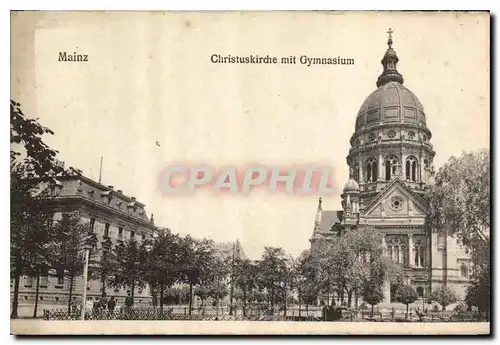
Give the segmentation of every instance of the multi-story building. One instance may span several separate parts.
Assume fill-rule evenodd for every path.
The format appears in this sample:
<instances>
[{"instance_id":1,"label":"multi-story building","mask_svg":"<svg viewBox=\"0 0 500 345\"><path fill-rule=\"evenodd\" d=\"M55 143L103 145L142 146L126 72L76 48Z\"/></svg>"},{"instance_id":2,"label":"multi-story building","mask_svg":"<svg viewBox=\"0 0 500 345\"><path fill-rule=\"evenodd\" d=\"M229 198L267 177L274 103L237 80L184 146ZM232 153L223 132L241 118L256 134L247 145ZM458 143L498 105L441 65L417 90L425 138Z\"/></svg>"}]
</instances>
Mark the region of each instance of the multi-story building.
<instances>
[{"instance_id":1,"label":"multi-story building","mask_svg":"<svg viewBox=\"0 0 500 345\"><path fill-rule=\"evenodd\" d=\"M347 159L350 175L342 194L342 210L332 211L322 211L321 199L318 208L311 242L313 250L316 243L333 236L339 227L350 228L356 225L368 225L383 234L385 252L393 261L402 265L407 283L411 284L422 298L445 283L455 291L460 298L464 298L466 286L469 282L469 257L456 238L426 231L424 227L426 212L423 198L426 187L433 183L433 160L435 153L430 142L432 135L426 124L426 115L419 99L403 83L403 78L396 68L398 57L392 47L393 41L389 31L388 48L382 60L383 70L376 83L377 89L366 98L358 112L355 123L355 129L350 141L351 146ZM387 283L384 289L385 302L393 301L396 287L392 287Z\"/></svg>"},{"instance_id":2,"label":"multi-story building","mask_svg":"<svg viewBox=\"0 0 500 345\"><path fill-rule=\"evenodd\" d=\"M81 216L81 221L89 223L97 238L97 245L90 251L89 270L91 271L98 261L103 251L107 248L114 248L133 237L139 242L152 237L158 228L154 225L153 214L150 218L146 213L144 204L110 185L106 186L86 177L79 175L57 177L57 182L46 186L51 194L51 202L55 210L54 221L59 220L63 213L77 211ZM68 303L70 280L63 270L49 269L44 276L40 277L39 288L38 315L42 314L44 308L64 308ZM33 314L33 310L37 277L21 277L19 295L19 316L29 316ZM87 284L87 296L95 298L102 295L102 285L100 281L90 279ZM149 305L152 300L148 288L135 290L135 304L144 305ZM115 296L118 305L122 304L127 294L127 290L106 287L107 296ZM80 300L83 292L83 277L79 276L73 282L73 296ZM13 281L11 281L11 296L13 291Z\"/></svg>"}]
</instances>

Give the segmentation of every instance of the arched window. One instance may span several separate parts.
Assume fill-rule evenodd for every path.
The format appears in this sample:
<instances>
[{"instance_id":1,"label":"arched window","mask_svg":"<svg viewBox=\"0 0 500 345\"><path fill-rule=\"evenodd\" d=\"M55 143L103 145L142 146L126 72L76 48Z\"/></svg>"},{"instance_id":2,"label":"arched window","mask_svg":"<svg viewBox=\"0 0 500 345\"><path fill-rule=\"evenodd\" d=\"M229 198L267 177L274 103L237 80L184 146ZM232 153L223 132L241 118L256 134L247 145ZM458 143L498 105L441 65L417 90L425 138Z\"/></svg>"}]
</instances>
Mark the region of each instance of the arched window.
<instances>
[{"instance_id":1,"label":"arched window","mask_svg":"<svg viewBox=\"0 0 500 345\"><path fill-rule=\"evenodd\" d=\"M419 297L423 297L424 295L424 291L423 287L420 286L416 288L416 291Z\"/></svg>"},{"instance_id":2,"label":"arched window","mask_svg":"<svg viewBox=\"0 0 500 345\"><path fill-rule=\"evenodd\" d=\"M394 263L398 263L404 266L406 266L408 261L407 252L407 248L403 242L396 238L394 238L389 242L390 244L387 248L387 253L388 255Z\"/></svg>"},{"instance_id":3,"label":"arched window","mask_svg":"<svg viewBox=\"0 0 500 345\"><path fill-rule=\"evenodd\" d=\"M371 157L366 162L366 174L367 178L366 182L370 183L376 181L378 176L378 166L377 168L378 163L376 159L377 158Z\"/></svg>"},{"instance_id":4,"label":"arched window","mask_svg":"<svg viewBox=\"0 0 500 345\"><path fill-rule=\"evenodd\" d=\"M406 166L405 164L406 170L406 180L413 181L417 181L417 167L418 163L417 159L413 156L409 156L406 160Z\"/></svg>"},{"instance_id":5,"label":"arched window","mask_svg":"<svg viewBox=\"0 0 500 345\"><path fill-rule=\"evenodd\" d=\"M387 181L391 179L398 171L400 167L399 160L396 156L392 155L386 158L385 163L385 173L386 179Z\"/></svg>"},{"instance_id":6,"label":"arched window","mask_svg":"<svg viewBox=\"0 0 500 345\"><path fill-rule=\"evenodd\" d=\"M425 262L424 259L425 258L424 247L421 243L417 243L414 247L414 263L416 267L424 267Z\"/></svg>"},{"instance_id":7,"label":"arched window","mask_svg":"<svg viewBox=\"0 0 500 345\"><path fill-rule=\"evenodd\" d=\"M352 170L352 175L355 181L359 183L360 182L359 177L359 167L358 163L355 163Z\"/></svg>"}]
</instances>

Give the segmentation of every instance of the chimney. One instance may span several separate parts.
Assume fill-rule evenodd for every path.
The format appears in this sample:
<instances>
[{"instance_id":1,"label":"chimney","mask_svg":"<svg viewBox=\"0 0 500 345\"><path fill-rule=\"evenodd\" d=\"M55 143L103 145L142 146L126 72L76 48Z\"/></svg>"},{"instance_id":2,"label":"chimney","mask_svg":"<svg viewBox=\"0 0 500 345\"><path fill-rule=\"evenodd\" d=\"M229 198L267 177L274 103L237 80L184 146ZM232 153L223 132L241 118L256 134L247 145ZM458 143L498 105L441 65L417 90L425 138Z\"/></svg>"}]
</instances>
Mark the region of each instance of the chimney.
<instances>
[{"instance_id":1,"label":"chimney","mask_svg":"<svg viewBox=\"0 0 500 345\"><path fill-rule=\"evenodd\" d=\"M115 189L114 188L114 187L115 186L111 185L106 186L111 190Z\"/></svg>"},{"instance_id":2,"label":"chimney","mask_svg":"<svg viewBox=\"0 0 500 345\"><path fill-rule=\"evenodd\" d=\"M122 194L123 193L122 190L117 190L117 192Z\"/></svg>"},{"instance_id":3,"label":"chimney","mask_svg":"<svg viewBox=\"0 0 500 345\"><path fill-rule=\"evenodd\" d=\"M132 202L133 201L136 201L136 197L131 197Z\"/></svg>"}]
</instances>

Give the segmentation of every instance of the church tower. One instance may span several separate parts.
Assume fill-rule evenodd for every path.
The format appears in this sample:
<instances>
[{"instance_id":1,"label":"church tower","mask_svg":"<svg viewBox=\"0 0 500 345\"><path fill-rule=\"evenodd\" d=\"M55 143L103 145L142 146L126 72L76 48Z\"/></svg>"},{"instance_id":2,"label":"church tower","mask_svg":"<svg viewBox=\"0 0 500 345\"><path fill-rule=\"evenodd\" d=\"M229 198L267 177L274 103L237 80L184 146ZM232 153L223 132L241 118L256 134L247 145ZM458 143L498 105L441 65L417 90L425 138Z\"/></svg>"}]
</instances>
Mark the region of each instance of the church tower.
<instances>
[{"instance_id":1,"label":"church tower","mask_svg":"<svg viewBox=\"0 0 500 345\"><path fill-rule=\"evenodd\" d=\"M353 179L358 183L360 190L361 211L385 188L396 178L401 181L419 195L423 195L426 181L429 177L435 153L430 143L431 133L426 124L426 116L421 102L408 88L403 85L404 79L397 69L398 57L393 47L392 30L389 31L388 47L381 62L384 70L376 82L378 88L366 98L358 112L355 123L355 130L350 141L351 147L346 161L353 174ZM395 208L402 206L395 200L391 205Z\"/></svg>"},{"instance_id":2,"label":"church tower","mask_svg":"<svg viewBox=\"0 0 500 345\"><path fill-rule=\"evenodd\" d=\"M444 284L453 285L459 296L464 296L469 277L457 275L459 265L468 261L468 256L457 246L456 239L439 237L435 234L427 232L424 226L426 215L424 196L427 186L433 183L433 161L435 153L430 142L432 135L426 123L426 115L419 99L404 84L404 77L397 69L398 57L393 47L392 29L388 30L387 48L381 61L383 69L376 82L377 88L365 100L356 115L354 132L350 140L350 149L346 158L349 171L349 178L344 187L341 197L342 210L334 211L319 209L316 217L314 233L311 239L312 249L321 240L329 240L342 231L348 231L357 226L370 226L382 235L385 254L395 263L400 265L404 274L404 283L412 286L421 298L425 298L435 287ZM387 284L384 288L384 303L393 302L396 289Z\"/></svg>"}]
</instances>

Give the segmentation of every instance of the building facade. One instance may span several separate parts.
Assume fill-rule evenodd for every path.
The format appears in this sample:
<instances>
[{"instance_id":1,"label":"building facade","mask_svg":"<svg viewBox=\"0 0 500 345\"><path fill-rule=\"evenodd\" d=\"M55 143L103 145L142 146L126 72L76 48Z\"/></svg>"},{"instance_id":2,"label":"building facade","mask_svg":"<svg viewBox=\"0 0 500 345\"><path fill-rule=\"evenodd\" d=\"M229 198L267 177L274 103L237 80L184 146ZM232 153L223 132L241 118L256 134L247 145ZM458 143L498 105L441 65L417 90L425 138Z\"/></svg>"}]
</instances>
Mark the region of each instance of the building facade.
<instances>
[{"instance_id":1,"label":"building facade","mask_svg":"<svg viewBox=\"0 0 500 345\"><path fill-rule=\"evenodd\" d=\"M334 236L338 227L351 228L357 225L368 225L383 234L385 253L403 267L405 282L413 286L421 298L427 297L430 292L445 284L455 290L459 299L463 299L469 280L469 257L455 238L426 232L424 228L425 216L424 194L427 187L433 184L433 160L435 153L430 142L432 134L426 123L426 115L419 99L405 86L403 77L397 70L398 57L392 46L392 31L389 30L388 47L382 60L383 70L376 83L377 89L368 96L357 113L354 132L350 140L351 147L347 156L347 163L350 173L342 194L342 211L323 211L320 199L311 243L313 250L316 243ZM393 302L396 288L387 283L384 289L384 302Z\"/></svg>"},{"instance_id":2,"label":"building facade","mask_svg":"<svg viewBox=\"0 0 500 345\"><path fill-rule=\"evenodd\" d=\"M158 229L154 224L153 215L149 218L146 213L144 204L140 202L134 197L127 196L120 190L116 190L112 185L106 186L81 175L57 177L57 182L41 187L48 188L55 212L54 221L61 219L63 213L78 211L81 217L81 222L90 224L97 238L97 245L90 251L89 266L89 272L96 266L104 250L113 249L133 237L139 242L152 237ZM50 308L65 308L68 304L70 286L70 280L63 270L50 269L39 279L38 315L42 315L43 309ZM21 277L19 295L19 316L31 316L33 312L37 277ZM87 285L87 297L95 298L102 295L102 283L98 280L88 280ZM117 289L110 287L106 287L105 292L108 297L114 296L117 301L117 305L122 305L127 294L127 289L123 288ZM149 305L152 298L148 288L135 290L135 304L142 305ZM83 277L79 276L73 280L73 295L80 302L83 291ZM11 280L11 298L13 293L13 280Z\"/></svg>"}]
</instances>

